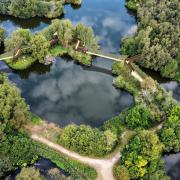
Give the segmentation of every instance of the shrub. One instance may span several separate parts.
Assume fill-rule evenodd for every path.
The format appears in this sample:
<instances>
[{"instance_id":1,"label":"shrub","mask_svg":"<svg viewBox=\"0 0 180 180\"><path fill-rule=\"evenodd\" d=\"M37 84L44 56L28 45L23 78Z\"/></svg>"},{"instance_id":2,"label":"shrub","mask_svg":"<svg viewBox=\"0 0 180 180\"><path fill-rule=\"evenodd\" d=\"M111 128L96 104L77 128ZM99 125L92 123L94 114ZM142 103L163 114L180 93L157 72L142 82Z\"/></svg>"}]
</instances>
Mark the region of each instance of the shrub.
<instances>
[{"instance_id":1,"label":"shrub","mask_svg":"<svg viewBox=\"0 0 180 180\"><path fill-rule=\"evenodd\" d=\"M125 146L122 153L122 157L120 163L127 168L130 174L130 178L133 179L138 179L142 178L147 174L151 174L158 170L158 163L164 146L163 145L159 140L157 135L153 132L149 131L141 131L135 136L130 140L129 144ZM154 169L151 168L151 170L148 168L150 168L152 163L153 163Z\"/></svg>"},{"instance_id":2,"label":"shrub","mask_svg":"<svg viewBox=\"0 0 180 180\"><path fill-rule=\"evenodd\" d=\"M72 150L84 155L98 156L102 156L106 154L112 150L115 144L117 139L115 135L109 130L103 132L97 129L93 129L89 126L81 125L82 126L70 125L66 127L65 127L59 139L59 143Z\"/></svg>"},{"instance_id":3,"label":"shrub","mask_svg":"<svg viewBox=\"0 0 180 180\"><path fill-rule=\"evenodd\" d=\"M151 123L150 118L150 112L144 107L140 105L136 105L136 106L129 110L127 117L126 115L125 122L126 122L128 127L133 129L136 128L146 128L150 127Z\"/></svg>"},{"instance_id":4,"label":"shrub","mask_svg":"<svg viewBox=\"0 0 180 180\"><path fill-rule=\"evenodd\" d=\"M130 175L128 170L125 166L117 165L116 167L115 165L114 171L114 175L116 180L130 180Z\"/></svg>"},{"instance_id":5,"label":"shrub","mask_svg":"<svg viewBox=\"0 0 180 180\"><path fill-rule=\"evenodd\" d=\"M165 151L168 152L172 151L179 152L180 148L180 106L175 106L175 107L171 109L168 116L166 121L163 125L163 128L159 131L159 135L160 139L163 143L165 146Z\"/></svg>"}]
</instances>

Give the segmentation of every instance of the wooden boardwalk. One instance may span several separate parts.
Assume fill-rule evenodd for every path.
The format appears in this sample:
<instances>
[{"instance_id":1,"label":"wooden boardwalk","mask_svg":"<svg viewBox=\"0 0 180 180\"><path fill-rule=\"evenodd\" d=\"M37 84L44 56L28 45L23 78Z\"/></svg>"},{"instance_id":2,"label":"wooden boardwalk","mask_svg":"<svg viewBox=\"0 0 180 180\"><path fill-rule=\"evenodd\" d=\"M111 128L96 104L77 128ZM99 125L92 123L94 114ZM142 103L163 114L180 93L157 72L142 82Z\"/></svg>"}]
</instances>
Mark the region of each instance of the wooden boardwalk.
<instances>
[{"instance_id":1,"label":"wooden boardwalk","mask_svg":"<svg viewBox=\"0 0 180 180\"><path fill-rule=\"evenodd\" d=\"M126 56L122 56L110 54L99 52L94 52L88 51L85 53L93 56L101 57L107 59L108 59L119 62L124 62L124 60L128 57Z\"/></svg>"}]
</instances>

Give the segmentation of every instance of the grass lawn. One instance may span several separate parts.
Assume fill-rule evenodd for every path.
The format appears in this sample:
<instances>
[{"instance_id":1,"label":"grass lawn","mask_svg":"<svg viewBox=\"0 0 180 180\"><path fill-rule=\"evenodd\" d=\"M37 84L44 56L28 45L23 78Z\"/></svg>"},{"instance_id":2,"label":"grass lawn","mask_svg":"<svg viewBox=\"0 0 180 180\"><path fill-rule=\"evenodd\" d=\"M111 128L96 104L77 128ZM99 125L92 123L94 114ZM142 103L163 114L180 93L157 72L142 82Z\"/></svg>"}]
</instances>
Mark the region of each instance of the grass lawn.
<instances>
[{"instance_id":1,"label":"grass lawn","mask_svg":"<svg viewBox=\"0 0 180 180\"><path fill-rule=\"evenodd\" d=\"M57 46L52 47L50 51L50 55L55 57L60 56L61 56L66 53L67 53L67 50L63 47L59 45L55 45Z\"/></svg>"},{"instance_id":2,"label":"grass lawn","mask_svg":"<svg viewBox=\"0 0 180 180\"><path fill-rule=\"evenodd\" d=\"M5 60L6 64L11 68L15 70L22 70L26 69L32 65L36 60L37 59L34 59L29 56L23 56L16 61L17 62L12 62L12 58L11 60Z\"/></svg>"}]
</instances>

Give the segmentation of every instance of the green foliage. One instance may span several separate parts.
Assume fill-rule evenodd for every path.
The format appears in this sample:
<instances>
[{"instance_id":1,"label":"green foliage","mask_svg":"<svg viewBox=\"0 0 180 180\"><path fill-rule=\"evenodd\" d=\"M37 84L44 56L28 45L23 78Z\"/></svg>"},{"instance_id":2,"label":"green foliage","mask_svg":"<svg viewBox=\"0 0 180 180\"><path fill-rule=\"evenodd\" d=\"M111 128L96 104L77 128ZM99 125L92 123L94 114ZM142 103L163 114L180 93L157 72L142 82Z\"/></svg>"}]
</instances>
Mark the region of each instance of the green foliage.
<instances>
[{"instance_id":1,"label":"green foliage","mask_svg":"<svg viewBox=\"0 0 180 180\"><path fill-rule=\"evenodd\" d=\"M38 34L34 36L33 36L30 42L31 46L32 55L31 53L32 58L37 59L40 63L44 63L46 55L48 54L50 45L48 41L46 39L42 34Z\"/></svg>"},{"instance_id":2,"label":"green foliage","mask_svg":"<svg viewBox=\"0 0 180 180\"><path fill-rule=\"evenodd\" d=\"M2 131L1 130L0 143L0 177L4 176L6 172L13 170L18 167L23 167L33 163L37 160L37 155L36 149L33 142L32 141L23 131L19 131L11 126L9 125L3 126L1 123L0 126L1 128L4 127Z\"/></svg>"},{"instance_id":3,"label":"green foliage","mask_svg":"<svg viewBox=\"0 0 180 180\"><path fill-rule=\"evenodd\" d=\"M65 3L69 3L77 5L79 5L81 4L81 0L70 0L64 1L66 0L22 0L24 1L18 0L8 0L6 1L0 1L0 14L9 15L11 15L20 18L29 18L37 16L42 17L53 18L61 16L64 12L64 5Z\"/></svg>"},{"instance_id":4,"label":"green foliage","mask_svg":"<svg viewBox=\"0 0 180 180\"><path fill-rule=\"evenodd\" d=\"M38 152L38 155L46 158L51 160L53 162L59 167L65 170L65 171L70 173L70 177L72 180L79 179L79 180L86 179L96 179L97 175L96 171L93 169L84 164L82 164L74 160L69 158L63 154L60 153L44 145L37 142L36 143L37 148Z\"/></svg>"},{"instance_id":5,"label":"green foliage","mask_svg":"<svg viewBox=\"0 0 180 180\"><path fill-rule=\"evenodd\" d=\"M17 31L13 32L11 36L6 39L5 40L5 45L6 51L11 51L15 49L22 48L20 47L26 46L28 45L31 39L32 35L30 31L31 30L25 29L18 29Z\"/></svg>"},{"instance_id":6,"label":"green foliage","mask_svg":"<svg viewBox=\"0 0 180 180\"><path fill-rule=\"evenodd\" d=\"M169 61L168 62L161 70L161 73L163 77L174 78L176 76L177 72L175 71L178 71L178 65L176 60L174 59L172 59Z\"/></svg>"},{"instance_id":7,"label":"green foliage","mask_svg":"<svg viewBox=\"0 0 180 180\"><path fill-rule=\"evenodd\" d=\"M129 110L127 117L126 115L125 122L126 122L128 127L133 129L136 128L146 128L150 127L151 122L150 119L150 114L149 110L148 110L144 107L140 105L136 105L136 106Z\"/></svg>"},{"instance_id":8,"label":"green foliage","mask_svg":"<svg viewBox=\"0 0 180 180\"><path fill-rule=\"evenodd\" d=\"M180 43L179 38L180 34L178 14L179 12L179 1L177 0L171 1L173 0L164 0L160 3L156 0L152 0L144 1L139 1L137 13L138 19L138 31L134 38L134 40L131 38L126 39L123 44L122 51L128 53L128 55L135 54L142 54L144 58L140 63L144 67L156 70L156 71L160 71L162 75L166 77L179 79L177 75L179 67L178 58L180 50ZM138 1L132 0L127 0L127 4L133 9L137 7L136 5Z\"/></svg>"},{"instance_id":9,"label":"green foliage","mask_svg":"<svg viewBox=\"0 0 180 180\"><path fill-rule=\"evenodd\" d=\"M154 132L148 131L140 131L129 143L129 144L124 147L122 154L121 165L125 166L128 170L130 174L131 179L138 179L143 177L147 174L152 174L157 171L159 163L159 159L161 155L163 148L163 144L159 141L158 137Z\"/></svg>"},{"instance_id":10,"label":"green foliage","mask_svg":"<svg viewBox=\"0 0 180 180\"><path fill-rule=\"evenodd\" d=\"M124 124L125 124L124 120L126 116L127 111L123 111L125 112L121 112L118 116L114 117L107 121L103 124L102 129L103 131L110 130L112 130L110 131L117 135L117 137L120 137L121 134L125 128Z\"/></svg>"},{"instance_id":11,"label":"green foliage","mask_svg":"<svg viewBox=\"0 0 180 180\"><path fill-rule=\"evenodd\" d=\"M138 5L141 0L125 0L127 1L126 4L126 5L128 9L133 11L137 11L138 7Z\"/></svg>"},{"instance_id":12,"label":"green foliage","mask_svg":"<svg viewBox=\"0 0 180 180\"><path fill-rule=\"evenodd\" d=\"M74 32L73 36L75 40L80 40L81 44L85 47L91 49L91 50L95 51L100 47L97 44L97 36L96 38L91 27L87 27L80 23L81 24L78 24L74 30Z\"/></svg>"},{"instance_id":13,"label":"green foliage","mask_svg":"<svg viewBox=\"0 0 180 180\"><path fill-rule=\"evenodd\" d=\"M136 94L138 93L140 89L140 85L139 81L138 81L132 76L130 71L128 67L124 64L119 62L118 63L114 63L112 67L112 73L118 75L118 76L113 82L113 83L116 87L124 89L135 95Z\"/></svg>"},{"instance_id":14,"label":"green foliage","mask_svg":"<svg viewBox=\"0 0 180 180\"><path fill-rule=\"evenodd\" d=\"M19 0L12 0L12 1L8 7L9 11L9 14L12 15L16 16L17 17L25 18L34 17L36 15L37 1L38 0L27 0L23 1Z\"/></svg>"},{"instance_id":15,"label":"green foliage","mask_svg":"<svg viewBox=\"0 0 180 180\"><path fill-rule=\"evenodd\" d=\"M122 42L122 46L120 50L121 54L126 55L133 56L137 54L137 49L138 45L135 39L136 38L130 37L123 39Z\"/></svg>"},{"instance_id":16,"label":"green foliage","mask_svg":"<svg viewBox=\"0 0 180 180\"><path fill-rule=\"evenodd\" d=\"M20 91L8 81L8 78L4 75L0 74L0 122L3 123L10 123L14 125L19 128L20 127L21 127L29 121L29 108L26 104L24 100L25 99L22 99L20 95Z\"/></svg>"},{"instance_id":17,"label":"green foliage","mask_svg":"<svg viewBox=\"0 0 180 180\"><path fill-rule=\"evenodd\" d=\"M45 63L45 57L49 55L56 56L61 56L65 54L68 55L79 63L88 66L90 66L92 62L92 57L84 53L78 52L73 49L74 43L77 39L77 35L80 40L82 37L83 43L88 46L86 47L90 47L94 50L98 48L97 39L94 35L93 30L89 27L84 26L81 24L74 28L70 20L56 20L58 19L52 21L52 24L47 28L39 33L33 34L28 30L20 29L14 32L10 37L5 40L5 47L7 52L17 49L21 48L22 51L19 58L15 62L10 59L6 60L6 63L12 68L16 70L23 70L27 68L33 64L37 59L41 63ZM55 35L56 36L57 44L53 45L50 43Z\"/></svg>"},{"instance_id":18,"label":"green foliage","mask_svg":"<svg viewBox=\"0 0 180 180\"><path fill-rule=\"evenodd\" d=\"M163 125L163 128L159 131L159 135L160 139L163 143L165 146L165 151L168 152L172 151L179 152L180 150L180 106L175 106L175 107L171 109L168 115L168 117L166 121Z\"/></svg>"},{"instance_id":19,"label":"green foliage","mask_svg":"<svg viewBox=\"0 0 180 180\"><path fill-rule=\"evenodd\" d=\"M22 171L16 176L16 180L43 180L45 179L42 175L41 177L39 170L33 167L24 167L20 170Z\"/></svg>"},{"instance_id":20,"label":"green foliage","mask_svg":"<svg viewBox=\"0 0 180 180\"><path fill-rule=\"evenodd\" d=\"M103 132L97 129L92 129L91 127L83 125L79 126L74 125L70 125L66 127L65 127L59 139L59 143L72 150L84 155L98 156L102 156L108 153L109 152L111 152L117 140L116 135L111 132L110 130L105 130L107 131Z\"/></svg>"},{"instance_id":21,"label":"green foliage","mask_svg":"<svg viewBox=\"0 0 180 180\"><path fill-rule=\"evenodd\" d=\"M59 45L55 45L57 46L53 46L50 51L50 55L55 57L59 56L63 56L62 55L67 53L67 50L63 47Z\"/></svg>"},{"instance_id":22,"label":"green foliage","mask_svg":"<svg viewBox=\"0 0 180 180\"><path fill-rule=\"evenodd\" d=\"M72 49L71 47L67 49L67 54L73 59L79 63L84 65L87 66L91 66L92 62L92 57L89 55L79 52L73 50L73 47Z\"/></svg>"},{"instance_id":23,"label":"green foliage","mask_svg":"<svg viewBox=\"0 0 180 180\"><path fill-rule=\"evenodd\" d=\"M130 175L128 169L124 166L120 165L116 165L114 168L114 175L116 180L130 180Z\"/></svg>"},{"instance_id":24,"label":"green foliage","mask_svg":"<svg viewBox=\"0 0 180 180\"><path fill-rule=\"evenodd\" d=\"M1 47L1 43L4 41L5 35L5 31L1 26L0 28L0 45Z\"/></svg>"},{"instance_id":25,"label":"green foliage","mask_svg":"<svg viewBox=\"0 0 180 180\"><path fill-rule=\"evenodd\" d=\"M8 60L5 61L7 65L11 68L15 70L24 70L28 68L33 64L35 63L36 59L31 57L30 55L26 55L22 56L18 59L16 61Z\"/></svg>"}]
</instances>

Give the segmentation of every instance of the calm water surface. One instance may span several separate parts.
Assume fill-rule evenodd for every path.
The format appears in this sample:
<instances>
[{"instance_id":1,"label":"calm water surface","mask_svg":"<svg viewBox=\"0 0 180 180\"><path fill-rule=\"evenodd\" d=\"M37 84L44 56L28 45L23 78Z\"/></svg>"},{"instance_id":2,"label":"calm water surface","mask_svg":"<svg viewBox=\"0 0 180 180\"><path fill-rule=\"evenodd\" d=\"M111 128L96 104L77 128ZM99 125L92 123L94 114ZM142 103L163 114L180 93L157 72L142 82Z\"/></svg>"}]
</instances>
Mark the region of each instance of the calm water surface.
<instances>
[{"instance_id":1,"label":"calm water surface","mask_svg":"<svg viewBox=\"0 0 180 180\"><path fill-rule=\"evenodd\" d=\"M112 63L113 62L99 58L94 59L93 67L89 68L84 68L72 62L68 62L58 57L56 61L52 66L48 67L36 64L31 68L22 72L13 72L9 74L10 79L20 87L23 96L31 107L32 111L49 121L57 123L64 126L70 123L83 124L88 124L94 127L98 127L103 124L103 122L119 113L124 109L133 105L134 103L133 97L128 93L124 91L116 90L112 85L113 78L110 71ZM94 1L85 0L82 5L81 8L75 9L70 6L65 6L66 13L63 17L70 19L75 24L81 22L92 27L99 38L102 51L114 53L118 54L120 43L120 38L132 34L136 31L136 22L134 16L130 15L124 5L124 1L115 0L111 1L107 0L92 0ZM11 33L19 28L30 28L33 33L46 27L50 24L50 20L38 18L30 19L27 21L7 16L2 16L0 19L0 24L7 29L7 35L10 35Z\"/></svg>"},{"instance_id":2,"label":"calm water surface","mask_svg":"<svg viewBox=\"0 0 180 180\"><path fill-rule=\"evenodd\" d=\"M165 164L165 170L167 175L171 177L171 180L179 180L180 178L180 153L176 153L178 154L172 154L166 155L164 156Z\"/></svg>"},{"instance_id":3,"label":"calm water surface","mask_svg":"<svg viewBox=\"0 0 180 180\"><path fill-rule=\"evenodd\" d=\"M39 115L49 121L55 122L63 126L73 122L77 124L87 124L98 127L106 120L122 111L125 108L133 105L133 97L128 93L124 91L116 90L112 85L113 78L110 71L112 63L113 62L99 58L94 59L93 67L89 68L85 68L77 65L71 61L66 61L61 58L57 58L56 62L51 66L44 66L37 64L25 71L19 72L10 71L1 61L0 67L7 71L11 80L16 83L21 90L23 95L30 106L33 112ZM73 8L69 5L65 7L66 13L63 18L69 18L75 25L79 22L92 26L93 29L99 38L102 51L112 53L119 54L120 39L135 33L137 28L136 21L133 15L130 14L124 6L124 0L85 0L80 8ZM7 35L10 35L11 33L19 28L30 28L32 32L40 31L51 23L51 21L47 19L35 18L27 20L21 20L7 16L0 16L0 23L7 31ZM180 167L180 155L170 155L165 157L166 164L165 169L167 173L174 180L180 179L179 171ZM180 100L180 87L176 82L161 78L159 74L155 72L149 71L148 73L169 91L171 91L175 99Z\"/></svg>"}]
</instances>

